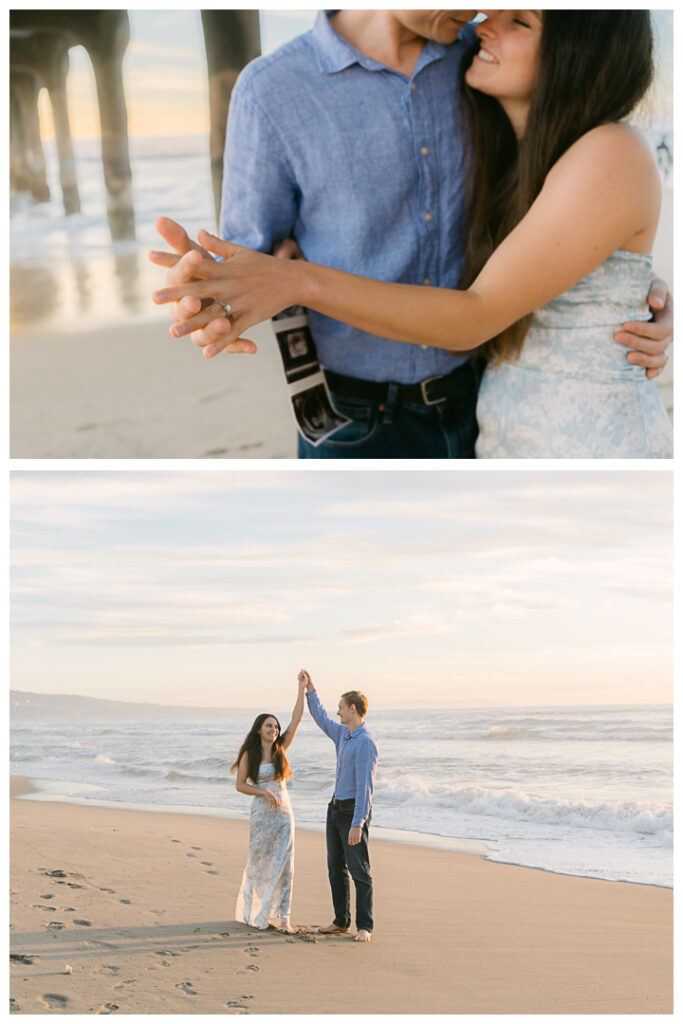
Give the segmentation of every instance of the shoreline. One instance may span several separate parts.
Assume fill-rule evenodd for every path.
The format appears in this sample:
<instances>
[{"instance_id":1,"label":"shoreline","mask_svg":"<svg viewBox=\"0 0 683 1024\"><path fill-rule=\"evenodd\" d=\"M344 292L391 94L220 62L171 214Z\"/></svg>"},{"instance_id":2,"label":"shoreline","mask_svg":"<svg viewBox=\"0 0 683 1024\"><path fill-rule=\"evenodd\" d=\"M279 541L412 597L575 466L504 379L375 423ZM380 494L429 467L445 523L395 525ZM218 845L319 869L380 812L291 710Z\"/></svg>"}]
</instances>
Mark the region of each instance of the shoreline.
<instances>
[{"instance_id":1,"label":"shoreline","mask_svg":"<svg viewBox=\"0 0 683 1024\"><path fill-rule=\"evenodd\" d=\"M11 799L11 995L14 1012L231 1013L670 1013L672 1004L672 893L663 888L567 876L488 861L480 856L382 841L371 835L371 858L375 887L375 933L370 946L360 946L347 935L321 936L315 930L332 917L323 835L297 828L293 921L301 930L293 937L271 930L260 932L232 920L248 844L248 825L244 821L167 813L159 814ZM364 982L360 1002L345 1000L339 974L360 972ZM14 797L32 787L23 777L14 777Z\"/></svg>"},{"instance_id":2,"label":"shoreline","mask_svg":"<svg viewBox=\"0 0 683 1024\"><path fill-rule=\"evenodd\" d=\"M83 788L100 788L88 783L69 782L65 780L50 780L14 775L10 775L10 798L87 807L155 814L175 814L248 823L249 813L240 814L221 808L187 805L145 804L70 797L59 790L67 786L77 785ZM505 865L531 871L539 871L560 877L586 879L614 884L645 886L673 892L673 883L669 885L630 879L607 879L592 875L581 875L536 865L523 864L512 860L496 859L488 853L486 839L474 839L382 827L372 825L373 842L383 842L426 849L442 850L479 857L488 863ZM325 832L325 822L296 821L297 830L321 834Z\"/></svg>"},{"instance_id":3,"label":"shoreline","mask_svg":"<svg viewBox=\"0 0 683 1024\"><path fill-rule=\"evenodd\" d=\"M93 806L106 809L131 811L141 813L179 814L235 821L249 822L249 811L241 814L226 809L201 805L147 804L124 801L113 801L70 797L59 790L76 784L83 789L100 788L88 783L71 782L64 780L49 780L22 776L10 775L10 799L27 799L37 802L59 803L77 806ZM389 828L373 825L373 838L402 845L411 845L431 849L439 849L485 857L485 840L481 840ZM306 832L325 833L325 822L297 821L296 827Z\"/></svg>"}]
</instances>

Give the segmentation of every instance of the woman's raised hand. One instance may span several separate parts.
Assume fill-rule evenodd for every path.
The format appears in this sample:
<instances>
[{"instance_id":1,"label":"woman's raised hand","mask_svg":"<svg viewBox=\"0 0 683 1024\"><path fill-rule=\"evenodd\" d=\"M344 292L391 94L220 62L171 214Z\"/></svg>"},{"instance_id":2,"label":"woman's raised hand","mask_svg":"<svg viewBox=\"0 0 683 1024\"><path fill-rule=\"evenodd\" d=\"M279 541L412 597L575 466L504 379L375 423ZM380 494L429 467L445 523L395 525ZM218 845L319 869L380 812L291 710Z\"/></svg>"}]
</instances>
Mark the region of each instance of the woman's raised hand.
<instances>
[{"instance_id":1,"label":"woman's raised hand","mask_svg":"<svg viewBox=\"0 0 683 1024\"><path fill-rule=\"evenodd\" d=\"M275 793L265 788L262 792L262 796L266 799L269 804L270 808L276 808L280 806L280 799Z\"/></svg>"},{"instance_id":2,"label":"woman's raised hand","mask_svg":"<svg viewBox=\"0 0 683 1024\"><path fill-rule=\"evenodd\" d=\"M310 684L312 687L312 682L311 678L309 674L306 670L300 670L298 677L298 681L300 689L308 688Z\"/></svg>"}]
</instances>

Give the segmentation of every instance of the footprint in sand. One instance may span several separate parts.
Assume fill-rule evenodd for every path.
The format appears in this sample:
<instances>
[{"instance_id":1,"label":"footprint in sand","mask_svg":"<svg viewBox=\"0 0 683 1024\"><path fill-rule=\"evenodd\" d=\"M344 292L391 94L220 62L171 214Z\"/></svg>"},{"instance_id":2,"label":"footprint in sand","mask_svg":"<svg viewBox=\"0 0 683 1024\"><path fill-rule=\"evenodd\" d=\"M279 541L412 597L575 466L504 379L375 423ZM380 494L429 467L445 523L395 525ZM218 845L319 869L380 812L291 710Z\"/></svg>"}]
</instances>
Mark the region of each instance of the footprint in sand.
<instances>
[{"instance_id":1,"label":"footprint in sand","mask_svg":"<svg viewBox=\"0 0 683 1024\"><path fill-rule=\"evenodd\" d=\"M74 924L86 927L92 926L92 922L88 920L82 919L74 919Z\"/></svg>"},{"instance_id":2,"label":"footprint in sand","mask_svg":"<svg viewBox=\"0 0 683 1024\"><path fill-rule=\"evenodd\" d=\"M55 912L56 908L52 906L36 905L32 905L36 909L40 909L44 911L53 912Z\"/></svg>"},{"instance_id":3,"label":"footprint in sand","mask_svg":"<svg viewBox=\"0 0 683 1024\"><path fill-rule=\"evenodd\" d=\"M104 965L100 968L98 973L105 973L113 977L119 973L120 969L119 967L112 965Z\"/></svg>"},{"instance_id":4,"label":"footprint in sand","mask_svg":"<svg viewBox=\"0 0 683 1024\"><path fill-rule=\"evenodd\" d=\"M84 875L82 873L74 872L68 872L62 869L55 869L48 871L42 871L42 873L48 877L58 880L68 878L84 879ZM73 885L73 883L69 883L68 884ZM82 888L84 886L77 886Z\"/></svg>"},{"instance_id":5,"label":"footprint in sand","mask_svg":"<svg viewBox=\"0 0 683 1024\"><path fill-rule=\"evenodd\" d=\"M188 981L184 981L186 982L179 983L174 986L189 995L197 995L197 993L192 987L192 983Z\"/></svg>"},{"instance_id":6,"label":"footprint in sand","mask_svg":"<svg viewBox=\"0 0 683 1024\"><path fill-rule=\"evenodd\" d=\"M196 854L191 853L187 853L186 856L190 858L195 858L196 856Z\"/></svg>"},{"instance_id":7,"label":"footprint in sand","mask_svg":"<svg viewBox=\"0 0 683 1024\"><path fill-rule=\"evenodd\" d=\"M99 1010L96 1010L97 1014L110 1014L114 1012L119 1009L119 1005L112 1003L105 1003L100 1006Z\"/></svg>"},{"instance_id":8,"label":"footprint in sand","mask_svg":"<svg viewBox=\"0 0 683 1024\"><path fill-rule=\"evenodd\" d=\"M50 900L55 898L55 894L54 893L50 893L48 894L42 894L41 893L40 898L46 900Z\"/></svg>"},{"instance_id":9,"label":"footprint in sand","mask_svg":"<svg viewBox=\"0 0 683 1024\"><path fill-rule=\"evenodd\" d=\"M202 861L203 862L199 862L204 866L205 866L209 867L212 866L212 862L208 862Z\"/></svg>"},{"instance_id":10,"label":"footprint in sand","mask_svg":"<svg viewBox=\"0 0 683 1024\"><path fill-rule=\"evenodd\" d=\"M67 886L76 889L82 889L86 887L84 886L76 883L70 882L66 882Z\"/></svg>"},{"instance_id":11,"label":"footprint in sand","mask_svg":"<svg viewBox=\"0 0 683 1024\"><path fill-rule=\"evenodd\" d=\"M203 849L200 847L196 846L192 846L193 851L194 850L200 851Z\"/></svg>"},{"instance_id":12,"label":"footprint in sand","mask_svg":"<svg viewBox=\"0 0 683 1024\"><path fill-rule=\"evenodd\" d=\"M120 899L119 903L120 902L122 904L126 904L130 905L131 904L131 900L127 899Z\"/></svg>"},{"instance_id":13,"label":"footprint in sand","mask_svg":"<svg viewBox=\"0 0 683 1024\"><path fill-rule=\"evenodd\" d=\"M218 871L214 870L209 870L205 873L212 875L218 875L219 873Z\"/></svg>"},{"instance_id":14,"label":"footprint in sand","mask_svg":"<svg viewBox=\"0 0 683 1024\"><path fill-rule=\"evenodd\" d=\"M65 1010L68 1003L68 999L62 995L49 993L40 997L42 1002L46 1005L48 1009Z\"/></svg>"},{"instance_id":15,"label":"footprint in sand","mask_svg":"<svg viewBox=\"0 0 683 1024\"><path fill-rule=\"evenodd\" d=\"M115 890L110 888L100 887L100 891L106 892L108 893L115 894Z\"/></svg>"},{"instance_id":16,"label":"footprint in sand","mask_svg":"<svg viewBox=\"0 0 683 1024\"><path fill-rule=\"evenodd\" d=\"M46 928L52 930L60 930L65 927L64 923L56 921L52 921L45 925Z\"/></svg>"},{"instance_id":17,"label":"footprint in sand","mask_svg":"<svg viewBox=\"0 0 683 1024\"><path fill-rule=\"evenodd\" d=\"M255 964L251 964L246 967L246 971L247 970L254 972L258 971L261 969Z\"/></svg>"},{"instance_id":18,"label":"footprint in sand","mask_svg":"<svg viewBox=\"0 0 683 1024\"><path fill-rule=\"evenodd\" d=\"M176 839L171 839L171 842L177 843L181 843L181 841Z\"/></svg>"},{"instance_id":19,"label":"footprint in sand","mask_svg":"<svg viewBox=\"0 0 683 1024\"><path fill-rule=\"evenodd\" d=\"M243 951L248 954L252 957L257 957L260 950L260 948L251 946L250 947L246 947Z\"/></svg>"},{"instance_id":20,"label":"footprint in sand","mask_svg":"<svg viewBox=\"0 0 683 1024\"><path fill-rule=\"evenodd\" d=\"M16 1002L14 998L10 997L10 1013L14 1013L21 1012L21 1008Z\"/></svg>"},{"instance_id":21,"label":"footprint in sand","mask_svg":"<svg viewBox=\"0 0 683 1024\"><path fill-rule=\"evenodd\" d=\"M37 957L30 955L26 954L22 954L10 953L9 958L11 963L30 964L34 963Z\"/></svg>"},{"instance_id":22,"label":"footprint in sand","mask_svg":"<svg viewBox=\"0 0 683 1024\"><path fill-rule=\"evenodd\" d=\"M167 950L163 950L161 951L155 951L155 955L166 957L177 957L182 954L175 952Z\"/></svg>"}]
</instances>

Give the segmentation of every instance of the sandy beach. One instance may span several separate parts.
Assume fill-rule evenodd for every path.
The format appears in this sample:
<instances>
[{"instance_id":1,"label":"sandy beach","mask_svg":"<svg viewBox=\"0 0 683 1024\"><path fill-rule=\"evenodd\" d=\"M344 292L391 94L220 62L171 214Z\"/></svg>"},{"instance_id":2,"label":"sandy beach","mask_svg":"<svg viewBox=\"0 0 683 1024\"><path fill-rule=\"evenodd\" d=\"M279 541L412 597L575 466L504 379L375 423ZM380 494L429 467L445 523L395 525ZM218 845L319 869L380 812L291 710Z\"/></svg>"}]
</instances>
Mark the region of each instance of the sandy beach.
<instances>
[{"instance_id":1,"label":"sandy beach","mask_svg":"<svg viewBox=\"0 0 683 1024\"><path fill-rule=\"evenodd\" d=\"M347 937L317 937L315 927L331 920L323 834L298 829L293 921L302 929L296 936L256 931L231 920L249 840L247 822L200 816L11 800L11 1008L20 1013L539 1013L672 1013L672 890L572 877L489 862L478 856L370 840L377 897L374 943L362 947ZM12 779L12 794L31 791L27 779Z\"/></svg>"},{"instance_id":2,"label":"sandy beach","mask_svg":"<svg viewBox=\"0 0 683 1024\"><path fill-rule=\"evenodd\" d=\"M168 332L170 320L162 313L154 319L68 332L34 328L13 339L11 357L11 450L13 458L226 458L295 458L296 432L271 327L263 324L247 333L260 345L258 355L206 360L192 343L173 341Z\"/></svg>"}]
</instances>

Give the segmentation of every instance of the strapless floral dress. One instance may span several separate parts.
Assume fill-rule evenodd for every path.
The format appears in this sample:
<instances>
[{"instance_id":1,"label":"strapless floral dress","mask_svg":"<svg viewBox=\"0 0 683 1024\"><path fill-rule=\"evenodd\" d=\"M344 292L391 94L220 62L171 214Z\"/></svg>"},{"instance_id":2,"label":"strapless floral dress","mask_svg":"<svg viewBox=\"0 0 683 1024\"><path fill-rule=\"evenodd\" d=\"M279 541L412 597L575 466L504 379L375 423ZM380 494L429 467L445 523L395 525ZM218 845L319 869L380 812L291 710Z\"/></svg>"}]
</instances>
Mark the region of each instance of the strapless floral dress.
<instances>
[{"instance_id":1,"label":"strapless floral dress","mask_svg":"<svg viewBox=\"0 0 683 1024\"><path fill-rule=\"evenodd\" d=\"M250 817L249 852L237 901L235 916L237 921L265 930L271 925L281 927L290 921L294 871L294 819L285 780L275 781L273 764L261 765L257 782L258 786L275 792L280 801L280 807L272 808L264 797L253 797Z\"/></svg>"},{"instance_id":2,"label":"strapless floral dress","mask_svg":"<svg viewBox=\"0 0 683 1024\"><path fill-rule=\"evenodd\" d=\"M485 369L476 410L480 430L475 457L491 459L668 458L672 457L672 427L655 382L646 378L644 369L626 361L627 350L614 341L614 333L627 321L647 321L650 316L646 301L652 274L652 256L619 250L566 293L536 311L519 359Z\"/></svg>"}]
</instances>

